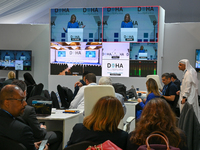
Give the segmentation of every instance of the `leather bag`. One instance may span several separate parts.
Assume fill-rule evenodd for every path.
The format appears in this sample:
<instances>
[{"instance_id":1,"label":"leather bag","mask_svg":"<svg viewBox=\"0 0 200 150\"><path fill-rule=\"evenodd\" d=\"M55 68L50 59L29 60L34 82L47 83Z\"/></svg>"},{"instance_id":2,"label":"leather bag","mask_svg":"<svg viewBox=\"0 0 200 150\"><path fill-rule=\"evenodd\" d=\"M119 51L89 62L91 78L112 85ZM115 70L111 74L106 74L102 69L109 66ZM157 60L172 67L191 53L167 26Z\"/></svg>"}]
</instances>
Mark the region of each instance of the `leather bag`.
<instances>
[{"instance_id":1,"label":"leather bag","mask_svg":"<svg viewBox=\"0 0 200 150\"><path fill-rule=\"evenodd\" d=\"M163 133L159 131L155 131L151 133L146 139L146 145L142 145L136 150L179 150L181 149L171 146L169 146L169 141L166 135ZM159 137L161 138L165 141L166 145L162 144L150 144L149 146L149 142L148 142L151 137Z\"/></svg>"},{"instance_id":2,"label":"leather bag","mask_svg":"<svg viewBox=\"0 0 200 150\"><path fill-rule=\"evenodd\" d=\"M97 145L91 146L90 146L85 150L123 150L117 146L109 140L108 140L103 143L96 146Z\"/></svg>"}]
</instances>

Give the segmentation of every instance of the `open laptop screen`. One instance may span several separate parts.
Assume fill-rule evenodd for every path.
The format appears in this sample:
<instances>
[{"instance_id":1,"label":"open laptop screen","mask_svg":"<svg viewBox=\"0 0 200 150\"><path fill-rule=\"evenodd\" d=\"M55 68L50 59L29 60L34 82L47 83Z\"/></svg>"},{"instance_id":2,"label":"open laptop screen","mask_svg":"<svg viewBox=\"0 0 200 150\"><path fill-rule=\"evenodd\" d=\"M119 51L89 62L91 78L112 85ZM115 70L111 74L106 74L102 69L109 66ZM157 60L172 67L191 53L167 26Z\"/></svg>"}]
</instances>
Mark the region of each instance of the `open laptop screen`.
<instances>
[{"instance_id":1,"label":"open laptop screen","mask_svg":"<svg viewBox=\"0 0 200 150\"><path fill-rule=\"evenodd\" d=\"M52 103L52 101L47 101L33 100L32 103L32 105L35 109L37 116L47 116L51 115Z\"/></svg>"}]
</instances>

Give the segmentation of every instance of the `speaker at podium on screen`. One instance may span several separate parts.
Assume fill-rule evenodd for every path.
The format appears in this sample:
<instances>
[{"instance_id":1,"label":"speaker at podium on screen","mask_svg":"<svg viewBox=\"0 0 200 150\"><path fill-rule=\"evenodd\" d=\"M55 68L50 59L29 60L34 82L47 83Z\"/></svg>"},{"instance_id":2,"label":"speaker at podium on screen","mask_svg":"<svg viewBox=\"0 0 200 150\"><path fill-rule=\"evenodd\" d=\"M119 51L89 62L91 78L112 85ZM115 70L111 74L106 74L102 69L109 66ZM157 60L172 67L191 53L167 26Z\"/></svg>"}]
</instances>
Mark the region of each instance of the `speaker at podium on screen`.
<instances>
[{"instance_id":1,"label":"speaker at podium on screen","mask_svg":"<svg viewBox=\"0 0 200 150\"><path fill-rule=\"evenodd\" d=\"M121 41L124 42L131 42L129 41L133 42L137 42L137 38L138 28L121 28Z\"/></svg>"},{"instance_id":2,"label":"speaker at podium on screen","mask_svg":"<svg viewBox=\"0 0 200 150\"><path fill-rule=\"evenodd\" d=\"M66 41L71 42L83 42L83 28L68 28L68 40Z\"/></svg>"}]
</instances>

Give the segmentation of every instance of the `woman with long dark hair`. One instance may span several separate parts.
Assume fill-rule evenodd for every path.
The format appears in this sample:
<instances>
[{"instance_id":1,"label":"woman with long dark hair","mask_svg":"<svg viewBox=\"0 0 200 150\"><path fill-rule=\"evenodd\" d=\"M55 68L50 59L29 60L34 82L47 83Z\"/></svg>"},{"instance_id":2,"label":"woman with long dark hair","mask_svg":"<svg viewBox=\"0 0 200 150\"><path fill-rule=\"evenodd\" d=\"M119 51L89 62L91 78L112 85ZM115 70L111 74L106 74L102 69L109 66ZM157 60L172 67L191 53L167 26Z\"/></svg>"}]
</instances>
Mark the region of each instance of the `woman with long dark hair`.
<instances>
[{"instance_id":1,"label":"woman with long dark hair","mask_svg":"<svg viewBox=\"0 0 200 150\"><path fill-rule=\"evenodd\" d=\"M182 150L187 150L186 139L186 137L183 131L182 131L177 127L176 126L176 118L174 113L169 105L164 99L158 98L154 98L149 101L144 108L141 117L137 123L135 131L131 132L128 139L127 144L127 150L137 150L137 148L141 145L146 145L145 143L146 139L151 133L155 131L159 131L163 133L167 136L169 140L169 144L172 146L180 148ZM158 144L160 143L164 143L164 141L157 138L152 138L152 140L150 140L150 143Z\"/></svg>"}]
</instances>

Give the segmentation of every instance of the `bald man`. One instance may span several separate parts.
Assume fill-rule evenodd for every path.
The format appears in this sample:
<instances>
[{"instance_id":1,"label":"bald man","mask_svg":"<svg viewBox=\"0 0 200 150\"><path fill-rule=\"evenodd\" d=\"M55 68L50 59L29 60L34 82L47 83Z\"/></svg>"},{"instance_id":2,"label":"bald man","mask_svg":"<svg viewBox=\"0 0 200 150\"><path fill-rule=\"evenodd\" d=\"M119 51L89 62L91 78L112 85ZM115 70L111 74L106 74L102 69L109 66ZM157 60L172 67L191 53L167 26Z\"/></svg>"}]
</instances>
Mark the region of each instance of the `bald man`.
<instances>
[{"instance_id":1,"label":"bald man","mask_svg":"<svg viewBox=\"0 0 200 150\"><path fill-rule=\"evenodd\" d=\"M32 131L30 127L19 121L14 118L19 117L17 116L22 115L24 111L27 104L25 100L25 96L24 93L18 86L14 85L7 85L2 88L0 94L0 135L1 135L8 138L23 144L27 149L28 150L34 150L38 149L40 142L34 143L34 140ZM44 150L48 150L48 146L46 146Z\"/></svg>"}]
</instances>

